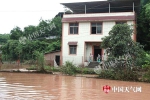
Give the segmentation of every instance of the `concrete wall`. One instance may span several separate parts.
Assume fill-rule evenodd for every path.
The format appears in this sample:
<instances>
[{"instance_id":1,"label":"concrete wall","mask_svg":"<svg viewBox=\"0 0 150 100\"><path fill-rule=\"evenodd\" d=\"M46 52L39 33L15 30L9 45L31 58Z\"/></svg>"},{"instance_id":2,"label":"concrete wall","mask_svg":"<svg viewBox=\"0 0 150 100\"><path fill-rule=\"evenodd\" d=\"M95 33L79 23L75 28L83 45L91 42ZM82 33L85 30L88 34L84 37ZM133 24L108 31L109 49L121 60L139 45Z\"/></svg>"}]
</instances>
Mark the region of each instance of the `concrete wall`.
<instances>
[{"instance_id":1,"label":"concrete wall","mask_svg":"<svg viewBox=\"0 0 150 100\"><path fill-rule=\"evenodd\" d=\"M86 14L69 14L63 15L63 18L70 18L83 17L101 17L114 16L130 16L134 15L134 12L119 12L117 13L100 13Z\"/></svg>"}]
</instances>

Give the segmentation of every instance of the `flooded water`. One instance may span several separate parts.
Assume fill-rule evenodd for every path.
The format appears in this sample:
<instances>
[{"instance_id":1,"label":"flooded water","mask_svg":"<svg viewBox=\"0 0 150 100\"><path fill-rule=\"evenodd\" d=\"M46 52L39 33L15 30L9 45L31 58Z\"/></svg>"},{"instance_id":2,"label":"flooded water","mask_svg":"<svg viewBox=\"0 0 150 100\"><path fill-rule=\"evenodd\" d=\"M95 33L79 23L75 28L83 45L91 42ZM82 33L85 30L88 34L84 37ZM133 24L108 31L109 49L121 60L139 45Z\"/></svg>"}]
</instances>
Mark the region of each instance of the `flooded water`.
<instances>
[{"instance_id":1,"label":"flooded water","mask_svg":"<svg viewBox=\"0 0 150 100\"><path fill-rule=\"evenodd\" d=\"M100 79L89 78L81 77L64 76L58 75L41 74L25 73L4 73L0 72L0 100L150 100L150 83L130 82L117 81ZM103 86L106 86L104 85L108 85L111 87L110 90L111 91L107 90L108 94L103 91Z\"/></svg>"}]
</instances>

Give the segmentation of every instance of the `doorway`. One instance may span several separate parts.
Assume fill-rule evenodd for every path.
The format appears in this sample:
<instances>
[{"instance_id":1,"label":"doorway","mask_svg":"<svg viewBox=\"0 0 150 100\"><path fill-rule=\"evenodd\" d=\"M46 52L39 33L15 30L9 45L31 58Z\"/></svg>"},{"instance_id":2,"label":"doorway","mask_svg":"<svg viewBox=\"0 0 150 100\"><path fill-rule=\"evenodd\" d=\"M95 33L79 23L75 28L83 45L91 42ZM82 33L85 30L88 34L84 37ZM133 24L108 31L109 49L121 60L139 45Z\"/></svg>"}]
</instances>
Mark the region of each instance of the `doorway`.
<instances>
[{"instance_id":1,"label":"doorway","mask_svg":"<svg viewBox=\"0 0 150 100\"><path fill-rule=\"evenodd\" d=\"M60 65L60 57L61 56L57 55L55 56L55 60L58 66Z\"/></svg>"},{"instance_id":2,"label":"doorway","mask_svg":"<svg viewBox=\"0 0 150 100\"><path fill-rule=\"evenodd\" d=\"M101 53L102 49L101 51L100 46L94 46L94 61L97 61L98 53L101 57Z\"/></svg>"}]
</instances>

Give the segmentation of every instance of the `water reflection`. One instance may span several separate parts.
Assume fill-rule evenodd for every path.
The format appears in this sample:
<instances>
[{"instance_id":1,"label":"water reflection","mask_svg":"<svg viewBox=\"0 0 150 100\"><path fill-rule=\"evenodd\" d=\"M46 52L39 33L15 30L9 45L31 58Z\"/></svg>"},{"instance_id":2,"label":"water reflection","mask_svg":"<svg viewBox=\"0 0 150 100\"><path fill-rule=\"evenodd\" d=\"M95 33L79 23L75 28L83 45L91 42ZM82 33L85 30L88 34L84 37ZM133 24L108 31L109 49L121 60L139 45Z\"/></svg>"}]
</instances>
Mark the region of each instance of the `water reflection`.
<instances>
[{"instance_id":1,"label":"water reflection","mask_svg":"<svg viewBox=\"0 0 150 100\"><path fill-rule=\"evenodd\" d=\"M53 100L121 100L149 100L150 96L150 91L149 93L150 85L150 84L146 83L132 82L127 82L108 80L98 79L81 77L63 76L56 75L40 74L19 73L18 73L0 73L0 100L6 99L7 100ZM125 86L123 87L130 86L141 86L142 88L142 93L138 92L139 93L134 93L133 91L128 93L117 93L110 91L108 94L104 93L102 89L104 85L117 86Z\"/></svg>"}]
</instances>

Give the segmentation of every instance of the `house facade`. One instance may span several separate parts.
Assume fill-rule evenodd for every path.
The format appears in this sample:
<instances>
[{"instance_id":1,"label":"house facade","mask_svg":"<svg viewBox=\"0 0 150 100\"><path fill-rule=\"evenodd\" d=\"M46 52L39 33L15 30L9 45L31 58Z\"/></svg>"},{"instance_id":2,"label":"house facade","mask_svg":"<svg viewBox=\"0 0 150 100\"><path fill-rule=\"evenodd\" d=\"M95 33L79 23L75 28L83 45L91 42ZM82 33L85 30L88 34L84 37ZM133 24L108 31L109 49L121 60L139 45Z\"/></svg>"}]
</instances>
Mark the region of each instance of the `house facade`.
<instances>
[{"instance_id":1,"label":"house facade","mask_svg":"<svg viewBox=\"0 0 150 100\"><path fill-rule=\"evenodd\" d=\"M89 60L91 59L91 61L96 61L97 59L98 53L104 61L107 59L107 56L104 49L100 47L102 42L102 38L109 35L108 34L109 32L115 24L126 23L130 26L131 24L134 31L132 32L136 33L136 25L135 27L136 21L136 13L138 9L135 6L139 5L139 1L138 3L137 0L123 1L119 1L115 0L117 1L110 1L112 2L104 1L92 2L72 3L66 3L62 4L69 8L75 13L71 14L64 14L62 20L62 36L61 61L61 65L63 65L66 61L70 61L77 65L82 65L86 66ZM136 41L136 34L132 34L132 39ZM122 9L122 7L127 6L129 6L130 4L130 8ZM102 8L106 8L108 9L102 10ZM118 7L120 9L115 9ZM94 7L93 9L91 8Z\"/></svg>"}]
</instances>

